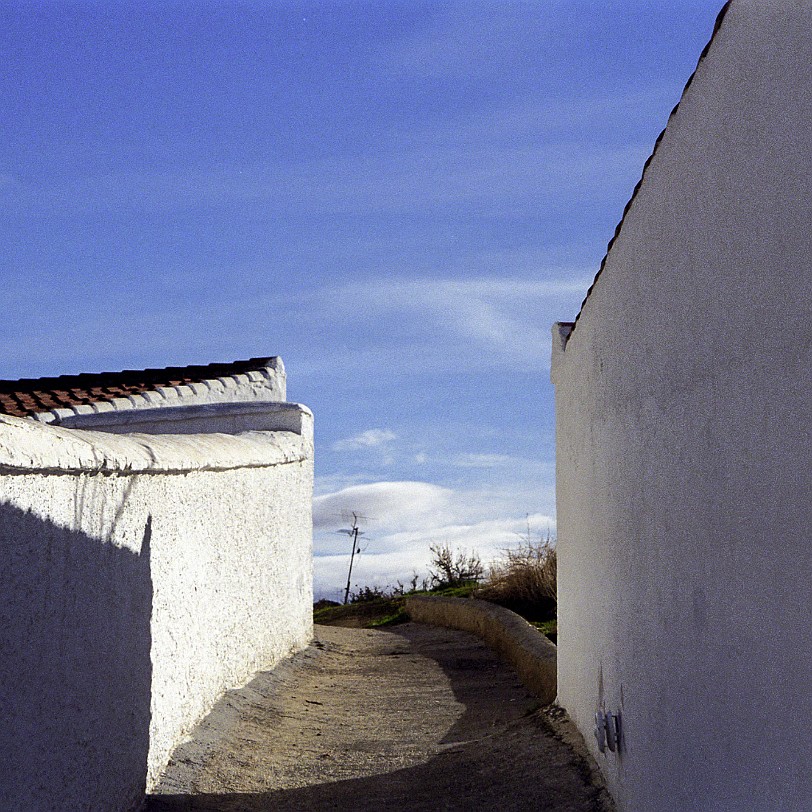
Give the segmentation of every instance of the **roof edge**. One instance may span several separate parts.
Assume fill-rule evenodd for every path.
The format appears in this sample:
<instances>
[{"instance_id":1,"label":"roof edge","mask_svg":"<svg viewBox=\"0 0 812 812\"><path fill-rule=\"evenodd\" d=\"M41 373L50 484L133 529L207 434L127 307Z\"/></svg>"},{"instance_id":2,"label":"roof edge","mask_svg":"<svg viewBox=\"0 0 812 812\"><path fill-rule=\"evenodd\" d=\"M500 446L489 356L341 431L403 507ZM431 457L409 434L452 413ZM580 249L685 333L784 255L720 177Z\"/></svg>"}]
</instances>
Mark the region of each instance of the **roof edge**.
<instances>
[{"instance_id":1,"label":"roof edge","mask_svg":"<svg viewBox=\"0 0 812 812\"><path fill-rule=\"evenodd\" d=\"M285 374L285 368L280 356L267 356L229 362L217 362L206 364L193 364L182 366L171 366L159 368L129 369L114 371L90 372L65 374L57 376L45 376L36 378L0 379L0 391L13 386L32 386L37 385L43 388L61 386L66 388L90 384L100 379L130 376L143 376L150 377L175 373L193 372L202 374L208 371L214 373L214 368L232 367L241 371L245 369L272 369L281 374ZM218 377L215 373L210 378Z\"/></svg>"},{"instance_id":2,"label":"roof edge","mask_svg":"<svg viewBox=\"0 0 812 812\"><path fill-rule=\"evenodd\" d=\"M253 400L277 401L286 399L286 371L279 355L232 362L96 373L13 380L0 380L0 413L32 418L41 422L57 422L72 415L168 406L177 407L180 403Z\"/></svg>"},{"instance_id":3,"label":"roof edge","mask_svg":"<svg viewBox=\"0 0 812 812\"><path fill-rule=\"evenodd\" d=\"M627 216L631 209L646 177L646 173L657 152L670 124L692 84L720 29L733 0L727 0L722 7L716 18L711 36L701 52L694 70L688 79L684 87L679 100L670 113L666 125L655 140L653 150L644 164L640 179L635 186L631 196L624 208L622 216L608 245L597 272L588 290L569 332L564 340L565 345L577 328L578 322L597 282L603 271L614 244L620 235Z\"/></svg>"},{"instance_id":4,"label":"roof edge","mask_svg":"<svg viewBox=\"0 0 812 812\"><path fill-rule=\"evenodd\" d=\"M219 433L169 434L117 434L87 429L57 427L7 415L0 415L0 475L42 474L65 475L174 475L205 471L223 471L252 468L267 468L294 463L313 463L313 418L309 408L296 404L287 404L267 416L278 419L279 428L244 431L234 435Z\"/></svg>"}]
</instances>

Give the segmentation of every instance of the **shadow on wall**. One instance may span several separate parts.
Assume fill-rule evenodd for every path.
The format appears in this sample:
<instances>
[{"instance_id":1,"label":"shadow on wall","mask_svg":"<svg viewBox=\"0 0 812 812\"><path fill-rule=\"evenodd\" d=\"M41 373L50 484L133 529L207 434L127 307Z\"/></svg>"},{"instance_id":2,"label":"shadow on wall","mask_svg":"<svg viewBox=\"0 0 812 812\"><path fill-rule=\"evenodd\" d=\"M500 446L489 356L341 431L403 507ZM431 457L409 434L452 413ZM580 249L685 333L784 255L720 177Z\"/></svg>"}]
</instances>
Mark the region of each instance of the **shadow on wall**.
<instances>
[{"instance_id":1,"label":"shadow on wall","mask_svg":"<svg viewBox=\"0 0 812 812\"><path fill-rule=\"evenodd\" d=\"M145 790L150 723L152 586L150 564L151 516L145 524L140 555L77 531L69 530L10 505L0 505L0 597L0 805L1 809L137 809Z\"/></svg>"}]
</instances>

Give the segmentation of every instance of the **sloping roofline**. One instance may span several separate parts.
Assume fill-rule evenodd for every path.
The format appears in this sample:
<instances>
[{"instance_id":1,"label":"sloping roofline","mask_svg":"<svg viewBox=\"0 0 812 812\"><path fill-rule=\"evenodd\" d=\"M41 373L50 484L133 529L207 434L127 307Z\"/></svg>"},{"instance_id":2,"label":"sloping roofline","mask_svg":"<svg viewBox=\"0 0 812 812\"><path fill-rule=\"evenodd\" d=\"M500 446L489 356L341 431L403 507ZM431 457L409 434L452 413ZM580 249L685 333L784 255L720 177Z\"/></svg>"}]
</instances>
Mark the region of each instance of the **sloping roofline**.
<instances>
[{"instance_id":1,"label":"sloping roofline","mask_svg":"<svg viewBox=\"0 0 812 812\"><path fill-rule=\"evenodd\" d=\"M624 209L621 219L616 228L614 234L607 245L607 249L599 268L587 292L566 339L568 341L573 332L577 329L578 322L586 304L605 266L612 248L620 234L627 216L645 179L647 170L653 159L673 117L677 112L681 103L692 83L701 65L708 53L713 43L733 0L727 0L716 17L712 35L700 54L696 67L684 86L679 102L672 109L665 127L657 137L652 152L644 164L641 176L633 191L631 196Z\"/></svg>"}]
</instances>

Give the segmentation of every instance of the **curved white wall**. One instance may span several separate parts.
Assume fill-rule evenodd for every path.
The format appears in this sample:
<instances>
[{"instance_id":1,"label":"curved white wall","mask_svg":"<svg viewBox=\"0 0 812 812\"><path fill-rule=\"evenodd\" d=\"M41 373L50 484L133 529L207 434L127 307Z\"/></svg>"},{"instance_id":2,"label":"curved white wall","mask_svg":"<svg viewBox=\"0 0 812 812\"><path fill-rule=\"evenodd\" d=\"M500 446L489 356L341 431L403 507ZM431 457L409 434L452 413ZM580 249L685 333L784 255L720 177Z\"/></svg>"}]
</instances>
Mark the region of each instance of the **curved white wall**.
<instances>
[{"instance_id":1,"label":"curved white wall","mask_svg":"<svg viewBox=\"0 0 812 812\"><path fill-rule=\"evenodd\" d=\"M2 545L0 637L0 754L5 768L0 784L0 807L11 809L126 809L136 807L177 744L224 690L243 683L254 673L307 644L312 630L312 581L311 577L312 417L299 408L301 431L257 431L236 435L114 435L52 427L14 418L0 418L0 541Z\"/></svg>"}]
</instances>

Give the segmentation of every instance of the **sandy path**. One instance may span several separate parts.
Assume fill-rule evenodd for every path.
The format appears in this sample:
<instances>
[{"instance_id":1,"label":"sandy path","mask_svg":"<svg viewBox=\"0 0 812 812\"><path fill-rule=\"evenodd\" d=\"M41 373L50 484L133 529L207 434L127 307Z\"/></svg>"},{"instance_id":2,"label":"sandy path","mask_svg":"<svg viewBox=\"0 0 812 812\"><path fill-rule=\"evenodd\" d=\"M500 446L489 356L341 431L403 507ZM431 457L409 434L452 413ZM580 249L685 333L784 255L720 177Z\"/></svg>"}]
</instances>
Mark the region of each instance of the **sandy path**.
<instances>
[{"instance_id":1,"label":"sandy path","mask_svg":"<svg viewBox=\"0 0 812 812\"><path fill-rule=\"evenodd\" d=\"M512 810L538 809L583 811L604 809L602 795L592 783L588 768L560 738L511 670L499 663L489 649L467 633L408 623L388 631L319 627L315 644L279 669L258 675L246 688L228 693L197 730L192 741L177 750L158 790L148 801L148 812L191 810Z\"/></svg>"}]
</instances>

